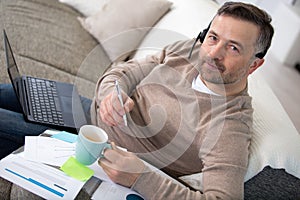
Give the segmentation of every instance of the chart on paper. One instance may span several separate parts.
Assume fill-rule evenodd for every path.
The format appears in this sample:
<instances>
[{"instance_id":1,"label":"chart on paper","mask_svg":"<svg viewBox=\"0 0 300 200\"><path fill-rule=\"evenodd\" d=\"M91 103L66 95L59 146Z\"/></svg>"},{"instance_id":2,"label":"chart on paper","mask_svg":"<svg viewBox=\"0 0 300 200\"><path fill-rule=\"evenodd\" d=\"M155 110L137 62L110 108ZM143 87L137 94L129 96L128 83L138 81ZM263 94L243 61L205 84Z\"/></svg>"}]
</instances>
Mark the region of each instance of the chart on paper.
<instances>
[{"instance_id":1,"label":"chart on paper","mask_svg":"<svg viewBox=\"0 0 300 200\"><path fill-rule=\"evenodd\" d=\"M7 157L1 161L1 168L0 175L5 178L18 185L44 198L51 199L74 199L84 184L85 182L78 181L66 175L61 171L57 169L44 164L40 163L33 162L26 160L20 156L11 154Z\"/></svg>"}]
</instances>

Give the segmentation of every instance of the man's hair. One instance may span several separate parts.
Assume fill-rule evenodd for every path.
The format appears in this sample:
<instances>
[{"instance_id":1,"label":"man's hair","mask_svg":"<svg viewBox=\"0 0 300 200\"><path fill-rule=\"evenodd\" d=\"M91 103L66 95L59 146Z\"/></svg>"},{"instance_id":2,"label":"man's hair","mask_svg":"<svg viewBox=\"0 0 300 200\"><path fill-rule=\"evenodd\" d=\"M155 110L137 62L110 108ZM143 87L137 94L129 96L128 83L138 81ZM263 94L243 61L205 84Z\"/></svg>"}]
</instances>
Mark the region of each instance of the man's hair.
<instances>
[{"instance_id":1,"label":"man's hair","mask_svg":"<svg viewBox=\"0 0 300 200\"><path fill-rule=\"evenodd\" d=\"M245 3L237 2L227 2L218 10L217 15L221 16L222 15L230 16L238 19L245 20L254 24L258 26L259 28L259 35L256 44L256 49L258 52L263 54L262 58L265 54L266 54L271 44L272 38L274 34L274 30L272 25L271 24L272 19L270 15L266 12L265 11L260 9L253 5Z\"/></svg>"}]
</instances>

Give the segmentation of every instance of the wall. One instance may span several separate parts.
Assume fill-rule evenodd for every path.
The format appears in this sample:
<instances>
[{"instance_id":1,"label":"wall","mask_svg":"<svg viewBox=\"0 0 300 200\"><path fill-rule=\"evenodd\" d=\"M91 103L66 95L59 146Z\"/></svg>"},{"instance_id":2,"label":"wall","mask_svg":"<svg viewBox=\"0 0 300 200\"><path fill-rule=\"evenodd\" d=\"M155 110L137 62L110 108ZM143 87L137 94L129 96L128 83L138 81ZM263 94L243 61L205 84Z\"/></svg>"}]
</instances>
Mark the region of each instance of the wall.
<instances>
[{"instance_id":1,"label":"wall","mask_svg":"<svg viewBox=\"0 0 300 200\"><path fill-rule=\"evenodd\" d=\"M293 66L297 63L300 63L300 11L299 0L294 7L290 4L294 1L288 0L278 0L274 1L262 0L258 5L260 6L270 13L273 19L273 24L275 31L275 33L272 44L270 51L271 50L281 63L283 63L289 66Z\"/></svg>"}]
</instances>

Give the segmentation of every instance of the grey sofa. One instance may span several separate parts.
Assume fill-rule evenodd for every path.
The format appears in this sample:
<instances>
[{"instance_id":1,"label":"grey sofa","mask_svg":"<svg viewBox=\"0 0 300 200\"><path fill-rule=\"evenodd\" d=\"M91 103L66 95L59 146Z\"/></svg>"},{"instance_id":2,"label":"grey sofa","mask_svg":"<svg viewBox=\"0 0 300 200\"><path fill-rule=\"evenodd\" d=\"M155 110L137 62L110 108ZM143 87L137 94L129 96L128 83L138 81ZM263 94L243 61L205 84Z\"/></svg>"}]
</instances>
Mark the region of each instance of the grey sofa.
<instances>
[{"instance_id":1,"label":"grey sofa","mask_svg":"<svg viewBox=\"0 0 300 200\"><path fill-rule=\"evenodd\" d=\"M1 29L5 29L12 47L15 54L16 61L23 74L61 81L73 83L77 86L80 94L89 98L93 97L94 90L96 81L103 72L110 64L110 60L102 49L101 45L85 30L82 27L77 19L81 14L67 5L60 3L56 0L0 0L0 25ZM1 32L0 36L1 40L0 49L0 83L9 83L8 75L6 71L5 60L3 46L3 35Z\"/></svg>"}]
</instances>

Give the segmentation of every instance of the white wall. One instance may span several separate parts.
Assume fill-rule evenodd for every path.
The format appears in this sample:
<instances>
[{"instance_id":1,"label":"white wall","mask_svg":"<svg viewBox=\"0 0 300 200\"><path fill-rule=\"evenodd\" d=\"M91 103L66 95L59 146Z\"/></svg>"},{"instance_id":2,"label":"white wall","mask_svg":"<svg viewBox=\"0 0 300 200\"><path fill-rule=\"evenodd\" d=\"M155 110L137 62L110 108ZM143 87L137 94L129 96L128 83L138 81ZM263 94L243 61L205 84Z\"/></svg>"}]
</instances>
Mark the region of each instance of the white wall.
<instances>
[{"instance_id":1,"label":"white wall","mask_svg":"<svg viewBox=\"0 0 300 200\"><path fill-rule=\"evenodd\" d=\"M258 5L258 3L262 0L232 0L230 1L242 2L249 3L253 4ZM229 0L217 0L218 3L221 4L225 3L225 2ZM274 0L270 0L268 1L272 1Z\"/></svg>"},{"instance_id":2,"label":"white wall","mask_svg":"<svg viewBox=\"0 0 300 200\"><path fill-rule=\"evenodd\" d=\"M272 17L273 21L272 23L274 27L275 32L271 48L270 49L278 59L281 62L285 64L293 67L296 63L300 63L300 11L299 0L297 1L295 6L291 6L292 0L263 0L257 5L269 12Z\"/></svg>"},{"instance_id":3,"label":"white wall","mask_svg":"<svg viewBox=\"0 0 300 200\"><path fill-rule=\"evenodd\" d=\"M257 5L261 2L259 1L263 1L261 0L230 0L231 1L243 2L248 3L254 4ZM229 0L218 0L216 1L220 4L226 3L224 2L228 1L229 1ZM271 1L271 2L275 0L264 0L267 1Z\"/></svg>"}]
</instances>

